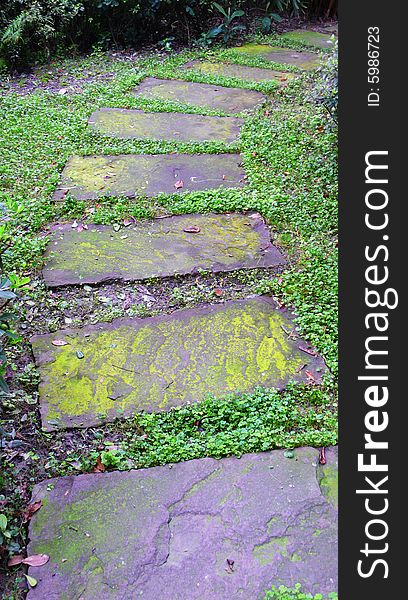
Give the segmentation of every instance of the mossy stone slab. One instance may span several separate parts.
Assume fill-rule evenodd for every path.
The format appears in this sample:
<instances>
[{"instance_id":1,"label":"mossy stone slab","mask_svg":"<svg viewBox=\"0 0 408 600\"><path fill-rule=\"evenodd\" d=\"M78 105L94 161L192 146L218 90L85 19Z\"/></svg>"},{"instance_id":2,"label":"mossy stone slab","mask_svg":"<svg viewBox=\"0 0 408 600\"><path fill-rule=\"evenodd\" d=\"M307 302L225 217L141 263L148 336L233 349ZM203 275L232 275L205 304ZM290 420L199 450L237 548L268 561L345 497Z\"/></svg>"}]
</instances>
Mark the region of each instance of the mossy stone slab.
<instances>
[{"instance_id":1,"label":"mossy stone slab","mask_svg":"<svg viewBox=\"0 0 408 600\"><path fill-rule=\"evenodd\" d=\"M230 188L244 185L244 172L241 165L241 156L237 154L168 154L166 155L131 155L70 157L63 171L62 182L54 194L54 199L58 201L64 198L67 192L77 200L91 200L106 196L123 196L132 198L139 196L153 197L162 193L169 194L196 191L223 187Z\"/></svg>"},{"instance_id":2,"label":"mossy stone slab","mask_svg":"<svg viewBox=\"0 0 408 600\"><path fill-rule=\"evenodd\" d=\"M183 65L183 68L188 68L205 74L214 75L239 79L245 81L261 82L262 81L275 81L283 85L295 76L294 74L277 71L266 68L260 68L229 63L194 60Z\"/></svg>"},{"instance_id":3,"label":"mossy stone slab","mask_svg":"<svg viewBox=\"0 0 408 600\"><path fill-rule=\"evenodd\" d=\"M40 374L40 408L44 430L80 426L88 426L119 417L130 416L140 411L162 411L178 405L202 400L209 393L220 395L235 391L248 392L259 386L282 388L289 379L305 381L309 370L318 381L325 363L321 358L305 354L299 347L299 341L291 339L285 332L294 328L288 316L267 297L256 297L248 300L231 301L144 319L117 319L108 324L100 324L43 335L34 336L31 341L35 358Z\"/></svg>"},{"instance_id":4,"label":"mossy stone slab","mask_svg":"<svg viewBox=\"0 0 408 600\"><path fill-rule=\"evenodd\" d=\"M322 33L317 31L301 29L297 29L299 30L294 30L281 35L282 38L304 43L313 46L326 49L330 49L333 45L333 36L328 33Z\"/></svg>"},{"instance_id":5,"label":"mossy stone slab","mask_svg":"<svg viewBox=\"0 0 408 600\"><path fill-rule=\"evenodd\" d=\"M180 80L165 80L149 77L142 81L135 91L136 95L151 99L157 99L173 101L204 108L223 111L227 113L234 114L254 109L265 101L265 96L261 93L256 91L236 88L231 88L215 85L191 82Z\"/></svg>"},{"instance_id":6,"label":"mossy stone slab","mask_svg":"<svg viewBox=\"0 0 408 600\"><path fill-rule=\"evenodd\" d=\"M216 272L247 268L269 267L285 263L285 259L277 248L271 244L268 228L259 213L246 214L189 214L140 222L119 231L114 231L111 226L93 225L79 232L69 224L56 227L52 233L46 255L46 262L43 272L44 282L51 287L72 284L97 283L112 280L128 281L195 273L200 269Z\"/></svg>"},{"instance_id":7,"label":"mossy stone slab","mask_svg":"<svg viewBox=\"0 0 408 600\"><path fill-rule=\"evenodd\" d=\"M215 140L230 143L238 139L243 120L235 117L206 116L193 114L177 113L161 113L157 112L147 113L141 110L132 110L112 108L103 108L94 112L89 119L89 125L101 134L126 139L139 139L195 141L201 142Z\"/></svg>"},{"instance_id":8,"label":"mossy stone slab","mask_svg":"<svg viewBox=\"0 0 408 600\"><path fill-rule=\"evenodd\" d=\"M293 587L300 582L305 593L328 595L337 590L337 512L321 493L316 476L318 452L315 448L297 448L293 459L285 458L283 450L218 459L208 458L124 472L91 473L45 480L34 487L31 502L43 502L30 521L28 555L46 553L50 558L46 565L29 569L29 574L37 579L38 584L28 592L28 600L137 600L253 600L263 598L266 589L281 585Z\"/></svg>"},{"instance_id":9,"label":"mossy stone slab","mask_svg":"<svg viewBox=\"0 0 408 600\"><path fill-rule=\"evenodd\" d=\"M320 63L320 59L319 55L311 52L303 51L297 51L292 49L262 44L254 44L250 43L242 46L232 48L233 51L246 56L263 58L280 64L287 64L308 70L316 68Z\"/></svg>"}]
</instances>

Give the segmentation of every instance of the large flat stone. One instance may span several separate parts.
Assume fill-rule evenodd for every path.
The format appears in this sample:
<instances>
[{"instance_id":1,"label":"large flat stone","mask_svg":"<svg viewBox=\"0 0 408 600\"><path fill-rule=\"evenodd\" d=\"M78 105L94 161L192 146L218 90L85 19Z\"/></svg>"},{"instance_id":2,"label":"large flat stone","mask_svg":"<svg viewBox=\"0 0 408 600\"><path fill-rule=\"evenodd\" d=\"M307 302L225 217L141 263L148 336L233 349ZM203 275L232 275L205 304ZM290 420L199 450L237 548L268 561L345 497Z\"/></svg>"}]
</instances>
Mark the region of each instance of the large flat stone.
<instances>
[{"instance_id":1,"label":"large flat stone","mask_svg":"<svg viewBox=\"0 0 408 600\"><path fill-rule=\"evenodd\" d=\"M169 100L195 106L217 110L221 110L227 113L235 114L247 110L255 108L264 102L265 98L263 94L257 91L225 87L201 83L190 82L179 80L164 80L148 77L141 83L135 91L135 95L153 99Z\"/></svg>"},{"instance_id":2,"label":"large flat stone","mask_svg":"<svg viewBox=\"0 0 408 600\"><path fill-rule=\"evenodd\" d=\"M54 199L58 200L63 198L68 191L72 197L81 200L90 200L105 196L124 196L132 198L138 196L152 197L162 193L170 194L210 189L222 187L239 187L243 185L244 172L241 166L241 157L237 154L169 154L167 155L145 155L89 156L81 157L75 156L69 159L63 171L62 182L54 194Z\"/></svg>"},{"instance_id":3,"label":"large flat stone","mask_svg":"<svg viewBox=\"0 0 408 600\"><path fill-rule=\"evenodd\" d=\"M301 51L296 51L291 49L260 44L249 43L242 46L231 48L235 52L247 56L260 57L281 64L289 64L304 69L315 69L320 63L320 59L319 55L311 52Z\"/></svg>"},{"instance_id":4,"label":"large flat stone","mask_svg":"<svg viewBox=\"0 0 408 600\"><path fill-rule=\"evenodd\" d=\"M298 448L293 459L285 458L282 450L217 460L207 458L135 471L80 475L47 480L35 486L32 501L42 500L43 505L30 522L28 554L47 553L50 557L48 564L28 571L38 580L37 586L29 591L28 600L137 600L261 600L266 589L281 584L291 587L300 582L305 592L327 594L337 589L337 512L321 492L316 476L317 450L310 448Z\"/></svg>"},{"instance_id":5,"label":"large flat stone","mask_svg":"<svg viewBox=\"0 0 408 600\"><path fill-rule=\"evenodd\" d=\"M94 112L89 119L89 124L97 131L103 134L124 139L150 139L161 140L204 141L218 140L227 143L233 142L238 139L243 120L235 117L224 117L179 113L147 113L141 110L132 110L113 108L104 108Z\"/></svg>"},{"instance_id":6,"label":"large flat stone","mask_svg":"<svg viewBox=\"0 0 408 600\"><path fill-rule=\"evenodd\" d=\"M231 77L247 81L259 82L264 81L275 81L281 84L284 84L295 76L294 74L277 71L266 68L260 68L229 63L204 61L198 60L193 60L183 65L183 68L187 68L207 74L227 77Z\"/></svg>"},{"instance_id":7,"label":"large flat stone","mask_svg":"<svg viewBox=\"0 0 408 600\"><path fill-rule=\"evenodd\" d=\"M276 247L271 244L268 228L260 215L254 214L191 214L139 222L133 226L116 232L110 226L89 225L88 229L79 232L69 224L56 227L52 233L46 256L46 262L43 272L45 283L50 287L71 284L98 283L114 279L128 281L193 273L203 268L215 272L246 268L267 267L285 263L285 259ZM198 232L192 233L190 228L199 228Z\"/></svg>"},{"instance_id":8,"label":"large flat stone","mask_svg":"<svg viewBox=\"0 0 408 600\"><path fill-rule=\"evenodd\" d=\"M327 33L323 33L311 30L299 29L298 30L294 30L281 35L282 38L300 42L314 46L326 49L330 49L333 45L333 35Z\"/></svg>"},{"instance_id":9,"label":"large flat stone","mask_svg":"<svg viewBox=\"0 0 408 600\"><path fill-rule=\"evenodd\" d=\"M109 324L100 324L43 335L34 336L31 341L35 358L40 374L40 408L43 426L47 430L76 426L85 426L133 414L139 411L162 411L178 405L202 400L209 393L220 395L235 391L248 392L257 386L282 387L291 379L305 381L309 370L319 381L324 364L321 358L307 354L300 350L300 341L291 339L285 332L294 328L286 313L278 309L270 297L256 297L251 299L229 302L142 319L118 319ZM67 342L64 346L52 344L57 340Z\"/></svg>"}]
</instances>

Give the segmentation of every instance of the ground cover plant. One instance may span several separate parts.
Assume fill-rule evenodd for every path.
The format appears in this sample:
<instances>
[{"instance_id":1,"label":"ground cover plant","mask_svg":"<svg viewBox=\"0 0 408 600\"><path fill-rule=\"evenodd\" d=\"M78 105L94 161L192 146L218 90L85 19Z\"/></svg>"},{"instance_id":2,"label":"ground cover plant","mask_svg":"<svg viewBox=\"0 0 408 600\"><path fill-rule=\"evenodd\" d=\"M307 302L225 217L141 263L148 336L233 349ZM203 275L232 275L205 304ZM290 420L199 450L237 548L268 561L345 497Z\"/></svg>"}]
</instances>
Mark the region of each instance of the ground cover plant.
<instances>
[{"instance_id":1,"label":"ground cover plant","mask_svg":"<svg viewBox=\"0 0 408 600\"><path fill-rule=\"evenodd\" d=\"M1 88L1 132L0 199L6 243L1 256L5 290L15 295L7 307L7 327L16 334L5 349L7 364L2 360L4 380L9 386L3 390L0 435L2 447L0 489L0 544L3 560L22 551L25 543L25 510L33 483L47 477L100 470L139 468L209 456L217 458L279 448L334 445L337 440L337 199L336 124L326 106L312 94L317 83L323 91L326 72L305 75L290 67L299 76L282 88L272 81L257 83L179 69L183 63L198 58L232 58L231 50L215 48L175 52L93 54L85 58L57 61L31 75L12 80L5 79ZM208 302L215 303L261 293L269 294L296 312L296 329L287 335L302 335L323 356L330 370L320 387L313 382L289 385L284 391L257 389L251 394L206 399L200 403L157 414L143 414L127 420L88 429L51 433L42 432L38 409L38 375L33 363L28 339L31 335L89 323L104 322L120 316L146 317ZM125 231L130 221L169 214L258 210L264 217L289 261L288 268L214 275L204 272L192 277L119 284L47 291L41 280L42 254L48 243L49 223L73 220L82 226L90 222L107 224ZM157 196L152 199L103 198L94 203L79 202L67 195L60 205L51 200L65 162L71 155L186 152L234 152L241 151L248 184L245 188ZM245 121L239 141L228 145L218 142L193 143L123 140L105 137L87 129L88 116L99 107L140 108L146 110L223 115L219 112L170 101L148 100L133 96L132 89L146 76L187 79L227 86L255 89L266 94L265 103ZM234 61L251 66L272 66L261 58L234 56ZM19 598L20 578L8 582L9 598ZM304 45L286 40L279 44L301 49ZM255 39L273 42L277 38L272 35Z\"/></svg>"}]
</instances>

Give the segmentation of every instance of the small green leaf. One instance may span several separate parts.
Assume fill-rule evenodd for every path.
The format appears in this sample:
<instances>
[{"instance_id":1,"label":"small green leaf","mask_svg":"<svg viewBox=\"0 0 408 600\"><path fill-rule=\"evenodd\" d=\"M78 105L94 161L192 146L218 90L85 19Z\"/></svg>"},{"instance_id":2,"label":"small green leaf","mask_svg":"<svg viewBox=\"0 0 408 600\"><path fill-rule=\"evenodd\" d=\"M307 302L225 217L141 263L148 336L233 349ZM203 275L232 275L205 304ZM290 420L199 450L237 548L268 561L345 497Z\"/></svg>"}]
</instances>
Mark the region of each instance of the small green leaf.
<instances>
[{"instance_id":1,"label":"small green leaf","mask_svg":"<svg viewBox=\"0 0 408 600\"><path fill-rule=\"evenodd\" d=\"M286 458L290 458L290 459L294 458L295 454L293 450L286 450L284 453L284 457Z\"/></svg>"},{"instance_id":2,"label":"small green leaf","mask_svg":"<svg viewBox=\"0 0 408 600\"><path fill-rule=\"evenodd\" d=\"M27 581L32 588L36 586L37 584L37 580L33 577L25 574Z\"/></svg>"},{"instance_id":3,"label":"small green leaf","mask_svg":"<svg viewBox=\"0 0 408 600\"><path fill-rule=\"evenodd\" d=\"M7 522L7 518L4 514L0 514L0 528L3 532L6 529L8 521Z\"/></svg>"}]
</instances>

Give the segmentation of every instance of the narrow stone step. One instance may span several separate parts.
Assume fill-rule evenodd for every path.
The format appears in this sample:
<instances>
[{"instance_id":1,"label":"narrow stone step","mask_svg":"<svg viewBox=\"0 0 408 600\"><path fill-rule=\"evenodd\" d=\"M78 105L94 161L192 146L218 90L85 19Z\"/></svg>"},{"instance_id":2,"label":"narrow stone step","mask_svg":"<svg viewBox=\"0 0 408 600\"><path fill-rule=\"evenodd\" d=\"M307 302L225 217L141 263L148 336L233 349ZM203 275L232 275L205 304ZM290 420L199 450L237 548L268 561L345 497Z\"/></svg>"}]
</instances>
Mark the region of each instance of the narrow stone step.
<instances>
[{"instance_id":1,"label":"narrow stone step","mask_svg":"<svg viewBox=\"0 0 408 600\"><path fill-rule=\"evenodd\" d=\"M238 139L243 120L235 117L222 117L180 113L147 113L141 110L132 110L112 108L104 108L94 112L89 119L89 124L97 131L103 134L124 139L151 139L158 140L205 141L217 140L227 143L233 142Z\"/></svg>"},{"instance_id":2,"label":"narrow stone step","mask_svg":"<svg viewBox=\"0 0 408 600\"><path fill-rule=\"evenodd\" d=\"M318 47L327 49L333 47L333 39L332 34L328 33L323 33L311 30L299 29L282 34L280 37L287 39L305 43Z\"/></svg>"},{"instance_id":3,"label":"narrow stone step","mask_svg":"<svg viewBox=\"0 0 408 600\"><path fill-rule=\"evenodd\" d=\"M281 72L266 68L261 68L246 66L230 63L205 61L199 60L193 60L184 64L182 68L191 69L206 74L237 78L246 81L260 82L263 81L276 81L283 85L296 76L292 73Z\"/></svg>"},{"instance_id":4,"label":"narrow stone step","mask_svg":"<svg viewBox=\"0 0 408 600\"><path fill-rule=\"evenodd\" d=\"M242 46L232 48L233 51L246 56L260 57L281 64L289 64L307 70L316 68L320 63L320 57L316 53L304 51L297 51L292 49L261 44L254 44L250 43Z\"/></svg>"},{"instance_id":5,"label":"narrow stone step","mask_svg":"<svg viewBox=\"0 0 408 600\"><path fill-rule=\"evenodd\" d=\"M176 80L163 80L151 77L148 77L141 82L135 91L136 95L151 99L156 99L169 100L209 109L217 110L221 110L227 113L234 114L255 108L264 102L265 96L261 93L256 91L243 89L223 87L222 86Z\"/></svg>"},{"instance_id":6,"label":"narrow stone step","mask_svg":"<svg viewBox=\"0 0 408 600\"><path fill-rule=\"evenodd\" d=\"M318 450L311 448L297 448L293 459L286 458L281 450L216 460L208 458L138 470L63 477L44 481L34 487L32 502L42 501L42 507L32 517L29 528L28 555L44 553L51 557L45 566L28 569L39 583L28 592L28 600L57 600L79 598L83 600L133 600L139 597L148 600L260 600L269 587L283 585L292 587L299 581L304 592L327 594L337 590L337 511L321 492L317 474ZM327 468L337 472L337 450L327 449L327 465L321 468L323 475Z\"/></svg>"},{"instance_id":7,"label":"narrow stone step","mask_svg":"<svg viewBox=\"0 0 408 600\"><path fill-rule=\"evenodd\" d=\"M289 317L268 296L178 311L171 314L141 319L118 319L109 324L101 324L36 336L31 339L35 360L40 372L40 408L43 426L48 431L58 428L88 426L143 411L155 412L202 399L209 393L217 395L238 391L249 392L257 386L282 387L291 379L306 381L309 373L319 382L324 366L323 360L302 351L299 347L305 344L287 335L295 328Z\"/></svg>"},{"instance_id":8,"label":"narrow stone step","mask_svg":"<svg viewBox=\"0 0 408 600\"><path fill-rule=\"evenodd\" d=\"M237 154L165 154L161 155L147 155L87 156L83 157L75 156L69 159L63 171L61 183L54 194L54 200L62 200L68 192L73 197L79 200L90 200L105 196L124 196L132 198L138 196L152 197L162 193L170 194L195 191L225 187L230 188L244 185L244 172L241 166L241 156Z\"/></svg>"},{"instance_id":9,"label":"narrow stone step","mask_svg":"<svg viewBox=\"0 0 408 600\"><path fill-rule=\"evenodd\" d=\"M50 287L72 284L97 283L112 280L128 281L195 273L200 269L210 270L214 272L274 266L285 263L285 259L277 248L271 244L268 228L259 213L246 214L189 214L140 222L119 231L114 231L111 226L89 225L87 230L78 231L69 224L57 226L52 233L46 255L46 262L43 272L44 282Z\"/></svg>"}]
</instances>

